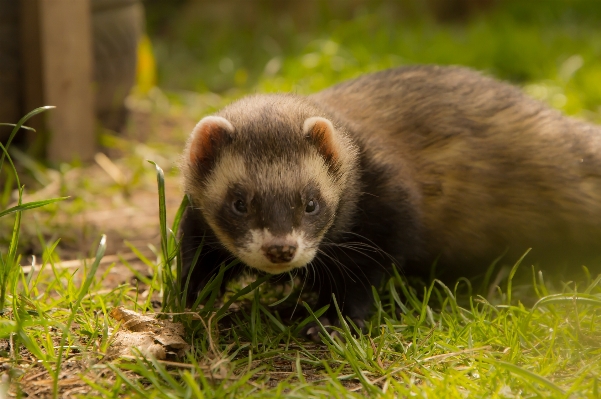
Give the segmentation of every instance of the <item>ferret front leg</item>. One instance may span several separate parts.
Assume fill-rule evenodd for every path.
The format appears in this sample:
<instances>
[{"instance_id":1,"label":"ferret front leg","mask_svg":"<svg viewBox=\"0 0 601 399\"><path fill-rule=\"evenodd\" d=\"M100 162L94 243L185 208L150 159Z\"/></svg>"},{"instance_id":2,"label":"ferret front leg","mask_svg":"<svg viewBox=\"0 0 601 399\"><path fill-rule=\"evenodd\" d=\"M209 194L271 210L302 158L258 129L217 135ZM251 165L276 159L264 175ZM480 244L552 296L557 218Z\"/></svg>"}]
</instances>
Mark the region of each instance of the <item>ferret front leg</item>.
<instances>
[{"instance_id":1,"label":"ferret front leg","mask_svg":"<svg viewBox=\"0 0 601 399\"><path fill-rule=\"evenodd\" d=\"M343 263L338 261L333 264L325 262L320 267L328 267L328 270L315 271L320 275L313 281L314 290L318 292L318 299L315 310L329 304L329 310L318 320L333 336L338 333L328 327L340 327L341 323L334 301L335 300L342 316L346 322L352 321L359 330L365 332L366 321L372 313L374 300L372 286L379 287L384 274L384 269L372 260L360 259L353 259ZM317 342L321 341L319 334L321 330L317 323L311 323L304 331L307 338ZM354 333L352 326L350 330Z\"/></svg>"},{"instance_id":2,"label":"ferret front leg","mask_svg":"<svg viewBox=\"0 0 601 399\"><path fill-rule=\"evenodd\" d=\"M212 233L198 216L196 211L189 206L183 214L179 229L180 245L180 255L182 263L182 274L179 279L182 290L187 286L186 303L192 305L202 290L211 279L218 274L221 265L233 260L232 255L217 242ZM235 266L225 272L220 289L222 295L227 283L238 273L239 269ZM200 252L195 265L193 262L200 247Z\"/></svg>"}]
</instances>

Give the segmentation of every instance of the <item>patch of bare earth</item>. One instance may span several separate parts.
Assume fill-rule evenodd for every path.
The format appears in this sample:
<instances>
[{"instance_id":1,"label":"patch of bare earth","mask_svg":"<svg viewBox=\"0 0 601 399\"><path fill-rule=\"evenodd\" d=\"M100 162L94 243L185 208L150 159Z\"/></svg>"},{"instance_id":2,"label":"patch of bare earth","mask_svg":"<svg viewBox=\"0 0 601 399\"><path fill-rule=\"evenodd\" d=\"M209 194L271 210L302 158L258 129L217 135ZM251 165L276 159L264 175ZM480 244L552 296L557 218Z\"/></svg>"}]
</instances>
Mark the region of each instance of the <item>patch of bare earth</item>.
<instances>
[{"instance_id":1,"label":"patch of bare earth","mask_svg":"<svg viewBox=\"0 0 601 399\"><path fill-rule=\"evenodd\" d=\"M136 254L132 246L150 260L156 261L160 246L157 186L155 168L147 160L155 161L165 172L166 201L168 220L172 220L182 199L177 163L187 134L191 130L195 122L188 118L138 110L132 110L126 131L120 135L110 132L100 139L109 143L92 163L78 167L70 167L60 171L46 171L50 183L35 191L27 192L23 202L63 196L70 196L68 200L61 202L51 210L30 211L23 214L21 234L22 253L26 253L21 262L26 272L53 274L52 268L42 258L43 246L38 238L42 236L46 247L61 238L55 251L54 267L59 270L69 270L69 274L75 273L74 283L79 287L84 263L90 265L101 234L107 235L107 249L96 276L103 276L103 291L107 292L125 284L130 284L130 290L139 289L138 300L144 302L145 285L135 279L131 268L148 277L152 271ZM13 348L8 339L0 343L13 355L1 359L0 384L18 381L18 387L13 384L7 394L14 397L19 390L27 397L46 398L52 395L53 377L37 359L23 347ZM105 384L115 380L114 373L103 365L107 360L99 352L85 353L73 352L65 353L59 376L60 398L80 397L92 389L83 379L92 381L103 380ZM55 348L59 346L60 334L52 334ZM71 331L77 336L75 326Z\"/></svg>"}]
</instances>

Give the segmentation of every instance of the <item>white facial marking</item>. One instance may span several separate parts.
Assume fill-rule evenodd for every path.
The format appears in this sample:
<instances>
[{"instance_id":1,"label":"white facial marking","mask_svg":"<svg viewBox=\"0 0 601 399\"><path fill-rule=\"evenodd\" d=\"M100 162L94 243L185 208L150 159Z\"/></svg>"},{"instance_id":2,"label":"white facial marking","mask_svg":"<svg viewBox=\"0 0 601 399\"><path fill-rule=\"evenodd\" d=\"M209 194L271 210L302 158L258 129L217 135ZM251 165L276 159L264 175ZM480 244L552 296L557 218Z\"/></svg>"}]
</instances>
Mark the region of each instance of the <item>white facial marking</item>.
<instances>
[{"instance_id":1,"label":"white facial marking","mask_svg":"<svg viewBox=\"0 0 601 399\"><path fill-rule=\"evenodd\" d=\"M237 249L235 254L247 265L262 271L273 274L283 273L293 269L303 267L315 258L316 251L315 244L307 240L304 232L299 232L295 230L283 237L277 237L273 235L266 229L255 229L249 231L250 240L245 246ZM296 250L294 256L289 262L281 263L273 263L266 257L263 251L263 247L275 241L280 240L285 242L296 243Z\"/></svg>"},{"instance_id":2,"label":"white facial marking","mask_svg":"<svg viewBox=\"0 0 601 399\"><path fill-rule=\"evenodd\" d=\"M273 190L281 192L302 192L307 185L314 184L319 191L322 201L321 205L333 209L335 214L345 187L356 163L357 149L343 133L336 132L330 121L325 120L334 133L331 144L336 148L340 162L339 173L334 177L329 171L329 167L317 150L291 162L284 159L269 162L261 161L257 164L247 165L243 156L234 152L231 148L222 148L217 158L217 162L207 176L203 177L204 183L200 184L201 180L194 178L193 165L184 163L184 171L188 170L186 184L186 191L192 199L194 206L200 210L219 240L227 250L247 265L272 274L282 273L306 265L314 259L321 240L334 222L333 216L320 232L312 233L309 240L304 231L293 230L284 237L274 237L268 230L262 229L250 230L242 241L234 241L227 232L220 229L217 218L218 208L222 206L229 188L234 184L239 184L252 190L267 192ZM296 250L292 259L284 263L274 263L264 254L264 246L275 240L286 243L296 243ZM230 131L235 130L229 121L221 117L207 117L201 121L193 133L192 138L203 122L216 123ZM307 118L304 128L305 132L321 118Z\"/></svg>"},{"instance_id":3,"label":"white facial marking","mask_svg":"<svg viewBox=\"0 0 601 399\"><path fill-rule=\"evenodd\" d=\"M233 254L246 264L257 269L273 274L283 273L298 267L303 267L313 260L322 237L330 227L333 219L329 222L315 240L308 240L304 232L294 230L284 237L276 237L265 229L250 230L247 235L244 246L238 245L231 240L225 232L221 231L214 216L218 212L211 210L211 206L220 206L226 195L228 189L232 184L250 181L249 171L243 158L229 152L224 152L208 179L208 183L195 198L201 198L200 205L204 215L222 244ZM337 207L341 193L341 186L332 182L325 162L317 153L305 157L300 161L300 165L293 165L283 162L276 162L267 164L252 173L253 185L260 187L271 187L275 189L290 190L299 190L310 182L318 185L323 202L322 206ZM275 240L296 243L296 250L292 260L284 263L273 263L265 256L262 247Z\"/></svg>"},{"instance_id":4,"label":"white facial marking","mask_svg":"<svg viewBox=\"0 0 601 399\"><path fill-rule=\"evenodd\" d=\"M335 131L334 126L333 126L331 121L325 118L316 116L317 117L312 117L308 118L304 121L303 128L303 132L305 135L309 134L315 125L315 124L319 122L325 124L329 130L331 135Z\"/></svg>"},{"instance_id":5,"label":"white facial marking","mask_svg":"<svg viewBox=\"0 0 601 399\"><path fill-rule=\"evenodd\" d=\"M220 205L226 195L228 189L233 183L244 182L248 180L248 172L243 158L228 151L224 151L219 160L218 163L208 178L205 187L199 188L202 192L201 196L196 198L202 198L201 207L206 208L210 208L210 204Z\"/></svg>"},{"instance_id":6,"label":"white facial marking","mask_svg":"<svg viewBox=\"0 0 601 399\"><path fill-rule=\"evenodd\" d=\"M206 116L199 121L196 125L191 134L190 140L193 142L195 139L199 131L201 131L205 124L210 123L220 126L230 132L234 131L233 125L226 119L222 117L218 116Z\"/></svg>"}]
</instances>

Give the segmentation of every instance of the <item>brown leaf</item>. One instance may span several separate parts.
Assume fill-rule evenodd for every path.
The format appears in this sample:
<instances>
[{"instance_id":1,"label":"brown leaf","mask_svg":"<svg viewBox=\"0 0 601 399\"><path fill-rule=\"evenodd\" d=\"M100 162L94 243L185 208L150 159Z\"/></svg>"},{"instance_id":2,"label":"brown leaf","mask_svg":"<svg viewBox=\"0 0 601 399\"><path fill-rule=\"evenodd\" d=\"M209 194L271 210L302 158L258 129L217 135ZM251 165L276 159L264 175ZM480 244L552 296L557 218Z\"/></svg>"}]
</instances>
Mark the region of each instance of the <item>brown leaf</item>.
<instances>
[{"instance_id":1,"label":"brown leaf","mask_svg":"<svg viewBox=\"0 0 601 399\"><path fill-rule=\"evenodd\" d=\"M110 312L110 316L119 321L123 322L121 326L123 328L116 333L107 354L108 358L114 358L125 356L136 355L138 350L145 357L149 356L161 360L166 358L168 353L175 353L178 357L183 355L188 350L189 345L183 338L185 332L182 324L172 322L168 320L158 320L152 317L139 314L133 311L125 309L121 307L117 307Z\"/></svg>"}]
</instances>

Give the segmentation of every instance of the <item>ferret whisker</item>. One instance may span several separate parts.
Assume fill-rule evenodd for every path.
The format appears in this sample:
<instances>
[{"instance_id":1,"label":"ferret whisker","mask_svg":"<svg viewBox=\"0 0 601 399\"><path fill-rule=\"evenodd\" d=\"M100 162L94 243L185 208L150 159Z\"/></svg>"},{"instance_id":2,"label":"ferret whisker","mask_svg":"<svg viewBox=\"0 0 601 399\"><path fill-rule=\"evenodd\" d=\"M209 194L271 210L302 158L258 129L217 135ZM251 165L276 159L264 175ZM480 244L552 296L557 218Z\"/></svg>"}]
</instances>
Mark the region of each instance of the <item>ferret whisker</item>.
<instances>
[{"instance_id":1,"label":"ferret whisker","mask_svg":"<svg viewBox=\"0 0 601 399\"><path fill-rule=\"evenodd\" d=\"M350 250L362 255L366 258L370 260L376 265L384 269L385 269L385 266L384 266L377 260L363 251L360 250L352 247L352 246L341 244L335 244L331 245L334 247L343 248Z\"/></svg>"},{"instance_id":2,"label":"ferret whisker","mask_svg":"<svg viewBox=\"0 0 601 399\"><path fill-rule=\"evenodd\" d=\"M352 272L355 278L360 278L359 277L356 273L343 263L336 258L333 257L326 253L325 250L319 249L318 252L324 256L328 257L339 270L345 275L353 282L356 282L351 275L351 271ZM324 269L329 270L326 266ZM334 278L333 275L332 278Z\"/></svg>"},{"instance_id":3,"label":"ferret whisker","mask_svg":"<svg viewBox=\"0 0 601 399\"><path fill-rule=\"evenodd\" d=\"M291 313L289 320L293 320L293 317L295 313L299 303L299 300L296 299L294 307ZM298 296L299 299L302 297L303 291L304 290L307 279L303 279L303 282L299 293ZM311 262L310 264L306 266L312 266ZM292 290L295 287L291 287ZM296 278L296 277L297 276L293 277Z\"/></svg>"},{"instance_id":4,"label":"ferret whisker","mask_svg":"<svg viewBox=\"0 0 601 399\"><path fill-rule=\"evenodd\" d=\"M344 234L348 234L353 235L357 237L366 241L367 241L366 245L370 245L372 247L376 249L381 253L387 256L393 263L397 263L398 262L394 257L377 245L370 239L358 233L350 231L344 231L342 233Z\"/></svg>"},{"instance_id":5,"label":"ferret whisker","mask_svg":"<svg viewBox=\"0 0 601 399\"><path fill-rule=\"evenodd\" d=\"M367 276L364 269L361 265L356 263L355 259L351 256L350 259L356 267L352 268L348 266L342 262L338 261L339 265L338 267L344 269L344 272L345 270L347 276L351 277L350 274L351 272L357 279L357 281L356 281L351 278L351 281L355 282L361 282L362 285L366 287L365 282L367 280ZM355 271L359 272L363 275L362 278Z\"/></svg>"},{"instance_id":6,"label":"ferret whisker","mask_svg":"<svg viewBox=\"0 0 601 399\"><path fill-rule=\"evenodd\" d=\"M323 267L320 268L320 270L323 270L324 274L324 276L327 276L330 283L332 283L337 286L337 282L333 275L331 270L328 268L326 263L324 263L322 259L317 258L316 260L321 263Z\"/></svg>"}]
</instances>

